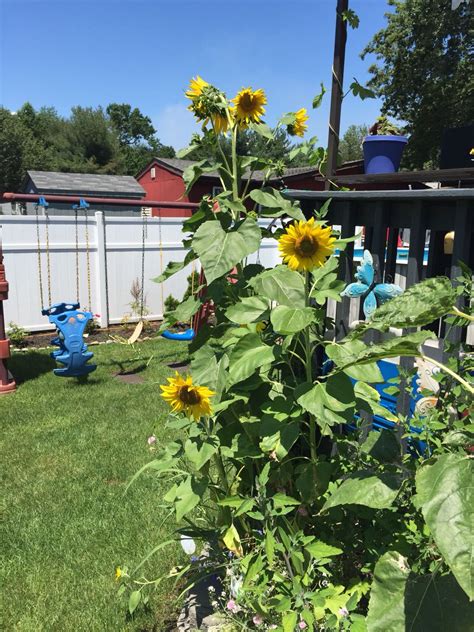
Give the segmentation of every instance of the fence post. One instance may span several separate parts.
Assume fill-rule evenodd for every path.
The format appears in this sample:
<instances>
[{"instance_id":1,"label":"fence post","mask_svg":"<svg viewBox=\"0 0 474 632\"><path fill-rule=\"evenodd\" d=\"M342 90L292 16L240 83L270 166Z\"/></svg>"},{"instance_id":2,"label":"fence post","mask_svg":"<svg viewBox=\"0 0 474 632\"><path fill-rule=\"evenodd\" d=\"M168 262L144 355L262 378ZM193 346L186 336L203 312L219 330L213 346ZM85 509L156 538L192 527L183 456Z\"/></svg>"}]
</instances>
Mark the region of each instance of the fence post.
<instances>
[{"instance_id":1,"label":"fence post","mask_svg":"<svg viewBox=\"0 0 474 632\"><path fill-rule=\"evenodd\" d=\"M97 274L96 287L98 300L97 304L100 311L100 326L105 329L109 324L109 306L108 297L107 274L107 265L106 238L104 212L98 210L95 214L97 242L96 265Z\"/></svg>"}]
</instances>

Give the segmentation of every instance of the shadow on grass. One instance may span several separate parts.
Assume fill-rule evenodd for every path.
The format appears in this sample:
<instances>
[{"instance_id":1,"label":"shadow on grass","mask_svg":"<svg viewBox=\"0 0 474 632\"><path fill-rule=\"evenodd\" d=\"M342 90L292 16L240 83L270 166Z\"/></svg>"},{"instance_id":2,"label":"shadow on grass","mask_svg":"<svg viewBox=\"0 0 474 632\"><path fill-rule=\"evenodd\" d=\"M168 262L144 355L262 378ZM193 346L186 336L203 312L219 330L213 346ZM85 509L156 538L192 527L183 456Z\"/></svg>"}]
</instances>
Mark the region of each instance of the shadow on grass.
<instances>
[{"instance_id":1,"label":"shadow on grass","mask_svg":"<svg viewBox=\"0 0 474 632\"><path fill-rule=\"evenodd\" d=\"M9 361L8 366L17 384L21 384L27 381L35 379L41 375L52 371L57 366L54 360L48 355L34 351L21 354L14 354Z\"/></svg>"}]
</instances>

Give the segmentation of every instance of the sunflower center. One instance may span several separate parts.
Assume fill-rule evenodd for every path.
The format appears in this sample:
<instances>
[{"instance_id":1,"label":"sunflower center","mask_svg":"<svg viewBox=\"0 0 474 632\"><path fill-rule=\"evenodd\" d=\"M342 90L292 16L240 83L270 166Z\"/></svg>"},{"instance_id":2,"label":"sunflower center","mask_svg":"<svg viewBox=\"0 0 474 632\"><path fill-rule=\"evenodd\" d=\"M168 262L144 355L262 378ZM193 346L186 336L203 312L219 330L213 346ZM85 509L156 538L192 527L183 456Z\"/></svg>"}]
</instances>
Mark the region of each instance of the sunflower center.
<instances>
[{"instance_id":1,"label":"sunflower center","mask_svg":"<svg viewBox=\"0 0 474 632\"><path fill-rule=\"evenodd\" d=\"M179 398L184 404L189 405L196 405L200 403L201 397L198 391L193 387L192 387L186 385L181 387L179 394Z\"/></svg>"},{"instance_id":2,"label":"sunflower center","mask_svg":"<svg viewBox=\"0 0 474 632\"><path fill-rule=\"evenodd\" d=\"M306 235L296 240L294 248L296 254L302 257L309 257L313 256L316 252L318 248L318 244L316 240L311 236Z\"/></svg>"},{"instance_id":3,"label":"sunflower center","mask_svg":"<svg viewBox=\"0 0 474 632\"><path fill-rule=\"evenodd\" d=\"M240 100L240 105L243 110L247 112L249 112L253 111L254 107L254 100L251 94L247 93L243 94Z\"/></svg>"}]
</instances>

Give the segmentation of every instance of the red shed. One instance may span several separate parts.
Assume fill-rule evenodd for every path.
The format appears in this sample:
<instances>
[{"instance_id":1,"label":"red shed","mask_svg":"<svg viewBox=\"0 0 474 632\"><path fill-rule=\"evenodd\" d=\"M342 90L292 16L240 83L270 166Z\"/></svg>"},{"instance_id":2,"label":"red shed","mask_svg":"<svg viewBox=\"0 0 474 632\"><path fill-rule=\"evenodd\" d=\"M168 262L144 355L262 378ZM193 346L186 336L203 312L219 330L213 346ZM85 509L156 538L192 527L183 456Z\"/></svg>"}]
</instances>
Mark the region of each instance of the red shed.
<instances>
[{"instance_id":1,"label":"red shed","mask_svg":"<svg viewBox=\"0 0 474 632\"><path fill-rule=\"evenodd\" d=\"M188 196L184 196L185 186L182 176L185 169L194 163L194 161L170 158L155 158L137 175L136 179L146 192L145 200L161 200L169 202L192 202L199 203L204 195L214 196L222 189L217 173L211 173L203 174L194 185ZM284 188L311 190L324 190L324 182L319 173L313 166L288 168L281 178L276 178L268 183L274 186ZM363 174L363 161L354 161L345 164L337 171L337 175ZM153 209L152 214L165 216L188 216L192 212L188 209ZM253 175L252 189L261 185L264 177L263 172L256 171Z\"/></svg>"}]
</instances>

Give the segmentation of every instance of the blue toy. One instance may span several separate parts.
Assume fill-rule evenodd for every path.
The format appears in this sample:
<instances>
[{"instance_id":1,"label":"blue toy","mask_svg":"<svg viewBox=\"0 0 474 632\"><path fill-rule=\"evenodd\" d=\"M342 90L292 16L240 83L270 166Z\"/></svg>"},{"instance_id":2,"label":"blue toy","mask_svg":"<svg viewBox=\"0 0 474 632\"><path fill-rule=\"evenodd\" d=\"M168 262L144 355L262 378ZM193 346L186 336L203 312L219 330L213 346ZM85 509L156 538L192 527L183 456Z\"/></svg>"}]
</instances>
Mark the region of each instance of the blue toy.
<instances>
[{"instance_id":1,"label":"blue toy","mask_svg":"<svg viewBox=\"0 0 474 632\"><path fill-rule=\"evenodd\" d=\"M355 275L357 281L346 286L341 295L351 298L355 298L359 297L364 298L363 309L366 320L370 318L378 306L399 295L403 292L402 288L396 284L378 283L375 282L375 274L372 255L368 250L364 250L363 257Z\"/></svg>"},{"instance_id":2,"label":"blue toy","mask_svg":"<svg viewBox=\"0 0 474 632\"><path fill-rule=\"evenodd\" d=\"M54 375L65 377L78 377L87 375L97 369L96 365L87 363L93 356L92 352L87 352L87 346L83 340L84 331L88 322L94 318L93 313L80 310L79 303L57 303L48 308L42 310L42 314L48 317L50 322L55 325L58 331L58 336L52 339L51 343L59 348L50 354L53 359L65 366L54 370Z\"/></svg>"},{"instance_id":3,"label":"blue toy","mask_svg":"<svg viewBox=\"0 0 474 632\"><path fill-rule=\"evenodd\" d=\"M170 340L175 340L190 341L195 337L195 333L193 328L189 328L182 332L172 332L168 330L163 331L162 336L163 337Z\"/></svg>"}]
</instances>

